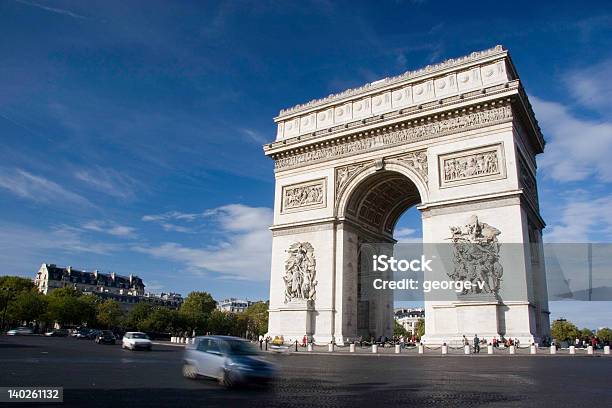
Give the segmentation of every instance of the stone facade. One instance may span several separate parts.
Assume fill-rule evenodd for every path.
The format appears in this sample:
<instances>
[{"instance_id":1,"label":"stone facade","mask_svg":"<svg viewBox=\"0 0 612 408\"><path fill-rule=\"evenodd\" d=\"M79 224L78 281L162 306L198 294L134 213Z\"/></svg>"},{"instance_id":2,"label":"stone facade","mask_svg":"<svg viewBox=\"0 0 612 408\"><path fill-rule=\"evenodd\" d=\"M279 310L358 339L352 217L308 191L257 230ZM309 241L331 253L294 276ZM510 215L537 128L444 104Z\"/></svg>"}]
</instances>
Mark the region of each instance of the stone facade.
<instances>
[{"instance_id":1,"label":"stone facade","mask_svg":"<svg viewBox=\"0 0 612 408\"><path fill-rule=\"evenodd\" d=\"M497 47L381 81L282 111L276 119L278 130L276 140L264 146L264 153L275 161L276 186L271 269L269 335L301 339L305 333L319 343L343 342L362 335L391 336L393 327L393 294L386 291L373 291L367 279L372 273L360 266L364 243L393 243L394 224L405 210L416 205L422 215L424 243L458 245L465 240L474 245L473 252L465 254L461 246L455 246L457 259L478 259L465 274L461 266L446 270L444 276L465 280L475 273L488 279L487 291L482 296L448 301L425 298L426 343L459 340L463 334L517 338L527 342L548 334L548 304L543 263L534 261L544 224L538 212L535 155L543 151L544 141L526 95L507 51ZM532 242L519 256L509 256L510 245L527 243ZM512 298L508 298L508 282L521 282Z\"/></svg>"}]
</instances>

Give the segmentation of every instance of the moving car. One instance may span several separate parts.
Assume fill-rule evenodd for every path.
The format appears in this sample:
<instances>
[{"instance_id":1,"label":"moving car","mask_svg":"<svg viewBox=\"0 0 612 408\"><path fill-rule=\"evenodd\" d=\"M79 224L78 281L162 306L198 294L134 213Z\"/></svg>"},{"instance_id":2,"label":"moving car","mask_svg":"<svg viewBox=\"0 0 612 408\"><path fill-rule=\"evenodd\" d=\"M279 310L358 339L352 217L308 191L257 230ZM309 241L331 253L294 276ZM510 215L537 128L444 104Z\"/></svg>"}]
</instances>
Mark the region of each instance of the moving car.
<instances>
[{"instance_id":1,"label":"moving car","mask_svg":"<svg viewBox=\"0 0 612 408\"><path fill-rule=\"evenodd\" d=\"M112 345L116 344L116 340L115 336L112 331L108 330L104 330L99 333L98 334L95 339L95 342L99 344L112 344Z\"/></svg>"},{"instance_id":2,"label":"moving car","mask_svg":"<svg viewBox=\"0 0 612 408\"><path fill-rule=\"evenodd\" d=\"M196 337L194 343L186 346L183 359L183 375L187 378L194 379L201 376L217 379L222 384L228 388L238 384L269 383L276 375L276 370L273 364L262 359L257 349L250 343L244 339L227 336L204 336Z\"/></svg>"},{"instance_id":3,"label":"moving car","mask_svg":"<svg viewBox=\"0 0 612 408\"><path fill-rule=\"evenodd\" d=\"M150 351L152 348L152 342L145 333L139 332L127 332L124 336L122 340L122 348L126 349L135 350L142 349Z\"/></svg>"},{"instance_id":4,"label":"moving car","mask_svg":"<svg viewBox=\"0 0 612 408\"><path fill-rule=\"evenodd\" d=\"M74 337L78 339L90 339L91 337L91 330L86 328L80 328L74 335Z\"/></svg>"},{"instance_id":5,"label":"moving car","mask_svg":"<svg viewBox=\"0 0 612 408\"><path fill-rule=\"evenodd\" d=\"M43 336L50 337L64 337L68 336L68 331L65 329L52 329L43 334L45 335Z\"/></svg>"},{"instance_id":6,"label":"moving car","mask_svg":"<svg viewBox=\"0 0 612 408\"><path fill-rule=\"evenodd\" d=\"M18 327L8 331L6 334L10 336L27 335L31 335L33 334L33 330L31 328L27 327Z\"/></svg>"}]
</instances>

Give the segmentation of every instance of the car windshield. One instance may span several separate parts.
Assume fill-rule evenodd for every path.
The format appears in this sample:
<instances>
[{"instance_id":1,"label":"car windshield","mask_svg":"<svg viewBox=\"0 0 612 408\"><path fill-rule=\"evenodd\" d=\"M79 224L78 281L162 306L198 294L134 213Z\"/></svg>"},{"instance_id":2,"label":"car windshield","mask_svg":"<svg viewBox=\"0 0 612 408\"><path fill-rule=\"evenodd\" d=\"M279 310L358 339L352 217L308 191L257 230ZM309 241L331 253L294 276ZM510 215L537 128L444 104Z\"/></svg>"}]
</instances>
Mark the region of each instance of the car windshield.
<instances>
[{"instance_id":1,"label":"car windshield","mask_svg":"<svg viewBox=\"0 0 612 408\"><path fill-rule=\"evenodd\" d=\"M142 333L133 333L132 336L132 338L139 339L148 339L148 336L146 334Z\"/></svg>"},{"instance_id":2,"label":"car windshield","mask_svg":"<svg viewBox=\"0 0 612 408\"><path fill-rule=\"evenodd\" d=\"M113 335L114 334L110 331L105 330L105 331L102 332L102 335L109 336Z\"/></svg>"},{"instance_id":3,"label":"car windshield","mask_svg":"<svg viewBox=\"0 0 612 408\"><path fill-rule=\"evenodd\" d=\"M229 350L229 355L254 355L258 354L255 347L249 343L245 341L235 340L228 340L227 343Z\"/></svg>"}]
</instances>

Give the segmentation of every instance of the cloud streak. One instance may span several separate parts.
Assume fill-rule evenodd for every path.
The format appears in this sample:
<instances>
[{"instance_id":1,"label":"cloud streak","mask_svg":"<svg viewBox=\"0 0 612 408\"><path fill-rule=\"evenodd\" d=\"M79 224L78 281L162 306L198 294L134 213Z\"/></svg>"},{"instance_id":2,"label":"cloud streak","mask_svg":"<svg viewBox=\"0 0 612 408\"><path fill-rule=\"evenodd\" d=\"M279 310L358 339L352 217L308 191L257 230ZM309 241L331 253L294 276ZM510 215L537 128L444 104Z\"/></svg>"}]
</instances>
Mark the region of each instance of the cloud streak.
<instances>
[{"instance_id":1,"label":"cloud streak","mask_svg":"<svg viewBox=\"0 0 612 408\"><path fill-rule=\"evenodd\" d=\"M271 249L271 234L268 228L272 221L272 210L264 207L251 207L240 204L230 204L203 212L198 218L209 220L222 236L219 241L212 245L204 247L190 247L174 242L166 242L159 245L146 246L140 245L132 247L135 251L148 254L156 258L182 263L188 270L198 274L216 274L219 278L237 279L255 281L267 281L269 277ZM180 217L183 213L173 212L173 217ZM157 216L146 216L155 218Z\"/></svg>"},{"instance_id":2,"label":"cloud streak","mask_svg":"<svg viewBox=\"0 0 612 408\"><path fill-rule=\"evenodd\" d=\"M0 168L0 187L21 198L40 203L60 203L64 205L70 205L93 206L91 202L82 196L69 190L50 180L41 176L38 176L24 170L17 168L12 169Z\"/></svg>"},{"instance_id":3,"label":"cloud streak","mask_svg":"<svg viewBox=\"0 0 612 408\"><path fill-rule=\"evenodd\" d=\"M84 16L71 11L70 10L53 7L46 6L38 3L24 0L14 0L17 2L29 6L53 13L70 17L77 19L88 19Z\"/></svg>"}]
</instances>

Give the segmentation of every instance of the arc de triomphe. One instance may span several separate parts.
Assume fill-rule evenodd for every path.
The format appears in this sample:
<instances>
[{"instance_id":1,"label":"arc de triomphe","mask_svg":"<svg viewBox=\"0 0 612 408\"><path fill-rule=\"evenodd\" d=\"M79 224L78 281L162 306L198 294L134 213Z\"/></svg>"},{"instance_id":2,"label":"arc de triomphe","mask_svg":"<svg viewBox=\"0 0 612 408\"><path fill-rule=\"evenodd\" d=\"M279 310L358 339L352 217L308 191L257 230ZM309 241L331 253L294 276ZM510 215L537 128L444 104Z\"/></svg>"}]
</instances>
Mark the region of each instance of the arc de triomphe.
<instances>
[{"instance_id":1,"label":"arc de triomphe","mask_svg":"<svg viewBox=\"0 0 612 408\"><path fill-rule=\"evenodd\" d=\"M311 335L316 343L343 342L363 335L392 336L393 299L389 292L372 293L359 279L359 250L362 242L393 242L393 228L403 211L415 205L421 211L424 243L471 242L489 255L475 262L497 279L484 296L451 300L425 299L426 343L459 340L462 335L488 337L504 335L524 342L536 340L549 332L549 314L541 235L544 223L539 213L535 156L543 152L544 140L523 87L507 51L500 46L348 90L281 111L275 120L278 126L276 141L264 146L264 153L275 161L276 190L275 194L269 314L269 336L281 336L287 341ZM502 256L508 245L530 243L511 256ZM519 286L520 296L505 296L507 281Z\"/></svg>"}]
</instances>

